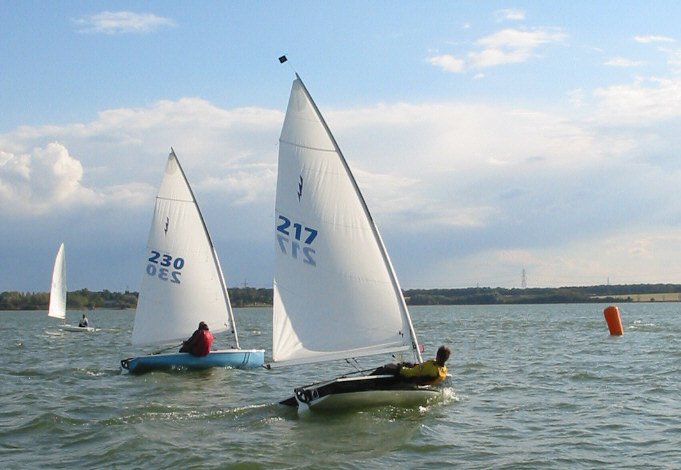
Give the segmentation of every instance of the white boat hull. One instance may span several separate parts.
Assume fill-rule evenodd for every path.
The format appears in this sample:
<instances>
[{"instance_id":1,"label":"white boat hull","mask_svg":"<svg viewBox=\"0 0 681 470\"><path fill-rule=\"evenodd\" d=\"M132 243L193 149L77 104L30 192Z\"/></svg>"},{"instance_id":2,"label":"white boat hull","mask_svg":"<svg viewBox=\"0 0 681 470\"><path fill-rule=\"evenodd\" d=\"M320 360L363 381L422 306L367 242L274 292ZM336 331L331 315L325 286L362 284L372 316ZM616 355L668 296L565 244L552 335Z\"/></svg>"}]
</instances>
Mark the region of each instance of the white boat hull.
<instances>
[{"instance_id":1,"label":"white boat hull","mask_svg":"<svg viewBox=\"0 0 681 470\"><path fill-rule=\"evenodd\" d=\"M81 333L85 332L89 333L94 332L95 328L93 327L83 327L71 325L64 325L60 326L61 331L76 332L81 332Z\"/></svg>"},{"instance_id":2,"label":"white boat hull","mask_svg":"<svg viewBox=\"0 0 681 470\"><path fill-rule=\"evenodd\" d=\"M417 385L404 382L391 375L381 375L379 376L341 377L328 381L297 388L294 392L294 396L279 403L289 406L308 407L314 410L338 410L367 407L384 406L414 407L426 405L443 394L439 386L431 386Z\"/></svg>"}]
</instances>

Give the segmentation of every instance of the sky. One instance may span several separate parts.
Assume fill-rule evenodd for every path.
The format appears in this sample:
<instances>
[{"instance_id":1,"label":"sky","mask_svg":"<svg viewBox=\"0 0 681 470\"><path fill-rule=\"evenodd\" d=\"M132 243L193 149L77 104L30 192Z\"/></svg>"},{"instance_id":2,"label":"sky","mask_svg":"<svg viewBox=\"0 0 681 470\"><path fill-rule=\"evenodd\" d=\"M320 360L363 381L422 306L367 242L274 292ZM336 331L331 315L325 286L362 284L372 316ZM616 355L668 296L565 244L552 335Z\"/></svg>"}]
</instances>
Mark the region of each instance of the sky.
<instances>
[{"instance_id":1,"label":"sky","mask_svg":"<svg viewBox=\"0 0 681 470\"><path fill-rule=\"evenodd\" d=\"M79 1L59 2L0 0L0 291L48 291L56 249L65 242L69 290L137 290L144 271L144 255L155 198L170 148L174 149L191 184L215 244L229 286L271 287L274 262L274 201L279 137L294 73L299 73L323 114L352 169L380 231L403 288L540 287L681 282L681 37L681 3L673 1L558 1L554 2L374 1ZM284 53L290 61L282 65L276 59Z\"/></svg>"}]
</instances>

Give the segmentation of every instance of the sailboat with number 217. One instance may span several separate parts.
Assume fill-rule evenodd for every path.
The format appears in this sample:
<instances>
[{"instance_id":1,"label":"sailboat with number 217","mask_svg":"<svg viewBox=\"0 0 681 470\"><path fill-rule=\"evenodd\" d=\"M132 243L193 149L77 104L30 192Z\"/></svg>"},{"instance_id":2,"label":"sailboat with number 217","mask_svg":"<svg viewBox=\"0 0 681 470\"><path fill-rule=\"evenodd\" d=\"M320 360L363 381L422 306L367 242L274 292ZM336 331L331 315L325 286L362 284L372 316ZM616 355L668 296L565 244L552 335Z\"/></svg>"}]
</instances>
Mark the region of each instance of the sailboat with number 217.
<instances>
[{"instance_id":1,"label":"sailboat with number 217","mask_svg":"<svg viewBox=\"0 0 681 470\"><path fill-rule=\"evenodd\" d=\"M275 215L275 246L276 258L273 297L273 360L270 367L353 359L365 356L413 353L415 363L422 363L420 347L395 273L377 228L352 173L331 132L301 79L295 75L280 140ZM281 404L316 409L371 405L408 405L423 404L443 393L437 386L408 383L394 374L371 374L374 368L293 389L295 394Z\"/></svg>"}]
</instances>

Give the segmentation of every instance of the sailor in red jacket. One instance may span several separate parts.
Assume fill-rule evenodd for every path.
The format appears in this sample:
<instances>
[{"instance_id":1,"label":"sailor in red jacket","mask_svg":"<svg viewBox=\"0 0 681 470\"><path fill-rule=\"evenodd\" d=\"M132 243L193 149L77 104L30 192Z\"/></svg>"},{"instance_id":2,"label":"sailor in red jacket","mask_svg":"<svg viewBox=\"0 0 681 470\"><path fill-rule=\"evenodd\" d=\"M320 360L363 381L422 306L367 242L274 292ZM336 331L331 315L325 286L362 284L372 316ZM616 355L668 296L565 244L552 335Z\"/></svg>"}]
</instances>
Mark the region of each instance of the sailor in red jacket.
<instances>
[{"instance_id":1,"label":"sailor in red jacket","mask_svg":"<svg viewBox=\"0 0 681 470\"><path fill-rule=\"evenodd\" d=\"M197 329L188 340L184 341L182 346L179 352L187 352L195 356L205 356L209 354L213 340L213 336L205 322L201 321Z\"/></svg>"}]
</instances>

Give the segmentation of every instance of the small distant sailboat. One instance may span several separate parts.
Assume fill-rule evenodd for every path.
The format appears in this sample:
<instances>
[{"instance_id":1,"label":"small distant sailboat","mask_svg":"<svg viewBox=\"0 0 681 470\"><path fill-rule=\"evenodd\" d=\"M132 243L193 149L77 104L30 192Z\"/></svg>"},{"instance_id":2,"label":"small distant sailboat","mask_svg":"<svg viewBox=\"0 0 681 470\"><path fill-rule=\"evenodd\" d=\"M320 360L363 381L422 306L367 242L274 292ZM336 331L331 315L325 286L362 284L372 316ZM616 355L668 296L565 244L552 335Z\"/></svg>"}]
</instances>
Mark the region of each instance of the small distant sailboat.
<instances>
[{"instance_id":1,"label":"small distant sailboat","mask_svg":"<svg viewBox=\"0 0 681 470\"><path fill-rule=\"evenodd\" d=\"M56 256L52 275L48 313L49 317L57 318L62 320L60 327L63 331L78 332L92 332L95 328L87 326L83 327L66 324L66 300L67 294L66 275L65 252L64 242L62 242Z\"/></svg>"},{"instance_id":2,"label":"small distant sailboat","mask_svg":"<svg viewBox=\"0 0 681 470\"><path fill-rule=\"evenodd\" d=\"M164 346L186 339L202 320L214 334L228 331L231 349L212 351L206 356L200 357L178 352L146 355L122 360L121 366L131 372L139 373L157 370L190 369L194 370L216 367L253 368L264 365L264 350L241 349L228 293L216 252L193 193L173 149L171 150L156 200L154 213L147 246L145 269L140 289L132 336L132 344Z\"/></svg>"},{"instance_id":3,"label":"small distant sailboat","mask_svg":"<svg viewBox=\"0 0 681 470\"><path fill-rule=\"evenodd\" d=\"M273 288L273 361L271 367L355 358L380 354L412 352L416 363L422 362L419 345L401 289L380 235L349 167L325 121L299 76L296 73L280 138L275 215L275 241L276 261ZM393 375L370 375L371 369L294 389L294 396L279 403L284 405L334 409L355 406L423 404L442 393L438 387L405 383Z\"/></svg>"}]
</instances>

